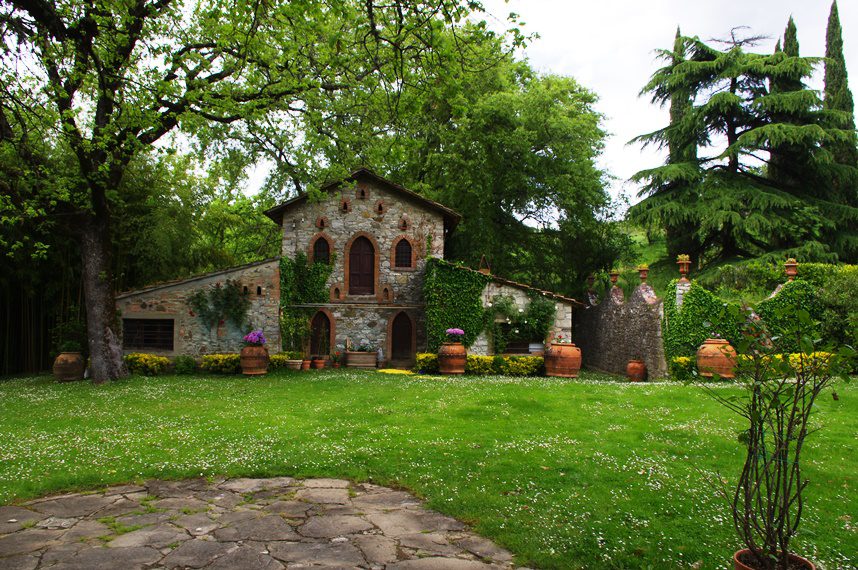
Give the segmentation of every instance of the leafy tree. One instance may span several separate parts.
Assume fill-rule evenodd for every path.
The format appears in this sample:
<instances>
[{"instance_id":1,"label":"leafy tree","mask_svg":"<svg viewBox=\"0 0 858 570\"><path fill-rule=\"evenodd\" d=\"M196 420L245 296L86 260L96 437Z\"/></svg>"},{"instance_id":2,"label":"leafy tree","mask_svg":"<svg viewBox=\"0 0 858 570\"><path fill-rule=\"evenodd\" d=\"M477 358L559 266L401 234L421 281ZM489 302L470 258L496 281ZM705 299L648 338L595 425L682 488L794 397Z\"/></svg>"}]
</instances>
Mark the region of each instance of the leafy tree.
<instances>
[{"instance_id":1,"label":"leafy tree","mask_svg":"<svg viewBox=\"0 0 858 570\"><path fill-rule=\"evenodd\" d=\"M848 85L848 78L843 48L842 32L836 0L831 5L826 34L826 44L824 78L824 104L826 108L843 112L848 114L843 128L854 128L854 104L853 97ZM832 146L837 162L853 167L858 166L858 150L854 139Z\"/></svg>"},{"instance_id":2,"label":"leafy tree","mask_svg":"<svg viewBox=\"0 0 858 570\"><path fill-rule=\"evenodd\" d=\"M371 0L331 3L313 0L290 2L205 2L191 9L182 3L168 0L107 0L97 5L66 0L51 3L14 1L0 7L3 28L0 129L9 134L39 123L45 138L63 158L62 179L48 184L37 181L44 173L22 173L21 180L36 181L2 204L7 218L48 214L62 217L64 227L76 240L80 249L92 376L98 383L124 374L116 335L112 246L114 212L122 198L122 182L133 160L177 128L200 136L210 124L229 124L299 108L312 112L308 102L342 90L372 88L380 83L395 85L400 68L431 56L437 31L455 25L480 5L456 0L439 0L418 4L396 0L380 5Z\"/></svg>"},{"instance_id":3,"label":"leafy tree","mask_svg":"<svg viewBox=\"0 0 858 570\"><path fill-rule=\"evenodd\" d=\"M757 38L740 39L734 33L723 50L714 48L695 37L679 37L673 50L660 52L669 65L658 70L644 89L660 105L678 99L694 102L681 116L672 116L671 125L634 140L674 150L665 165L639 172L632 179L645 182L640 194L646 198L630 210L630 219L652 228L685 227L694 232L688 253L707 261L723 258L786 254L805 259L834 260L838 254L830 248L835 236L848 231L857 211L819 185L831 157L822 145L850 140L850 131L833 126L816 93L803 87L803 79L810 75L818 59L799 56L794 24L788 26L786 44L791 52L780 51L770 55L751 53L744 49ZM693 141L698 155L689 152L677 161L677 151Z\"/></svg>"}]
</instances>

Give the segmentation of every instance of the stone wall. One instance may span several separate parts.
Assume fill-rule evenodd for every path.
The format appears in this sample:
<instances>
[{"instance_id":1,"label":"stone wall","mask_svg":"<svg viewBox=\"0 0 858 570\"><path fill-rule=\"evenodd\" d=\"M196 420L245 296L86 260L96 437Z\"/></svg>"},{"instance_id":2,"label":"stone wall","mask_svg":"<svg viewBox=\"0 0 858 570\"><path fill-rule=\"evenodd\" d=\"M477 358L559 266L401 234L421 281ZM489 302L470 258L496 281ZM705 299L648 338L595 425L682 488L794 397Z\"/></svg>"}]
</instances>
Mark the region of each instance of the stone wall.
<instances>
[{"instance_id":1,"label":"stone wall","mask_svg":"<svg viewBox=\"0 0 858 570\"><path fill-rule=\"evenodd\" d=\"M249 330L262 329L267 338L269 351L274 354L280 351L279 311L280 293L279 260L274 259L256 263L122 294L117 296L117 308L122 318L143 319L174 319L174 351L130 349L124 352L148 352L172 356L183 354L194 355L224 352L239 352L243 345L242 338ZM236 280L247 289L251 302L247 317L249 327L240 330L228 321L210 328L194 315L187 301L199 288L208 289L228 280Z\"/></svg>"},{"instance_id":2,"label":"stone wall","mask_svg":"<svg viewBox=\"0 0 858 570\"><path fill-rule=\"evenodd\" d=\"M612 373L625 374L628 361L637 358L645 360L650 378L666 377L668 372L663 348L661 324L663 315L663 305L649 285L643 284L636 288L629 300L624 300L622 290L615 286L601 303L596 303L593 296L587 308L576 310L574 341L582 350L583 366Z\"/></svg>"},{"instance_id":3,"label":"stone wall","mask_svg":"<svg viewBox=\"0 0 858 570\"><path fill-rule=\"evenodd\" d=\"M490 282L482 292L482 301L483 307L488 307L490 302L497 296L511 296L518 308L525 310L530 301L529 290L508 285L504 283ZM550 337L562 334L568 338L572 336L573 324L573 303L555 299L555 307L556 311L554 324L550 330ZM479 335L474 343L468 350L470 354L485 355L494 354L490 335L484 331Z\"/></svg>"}]
</instances>

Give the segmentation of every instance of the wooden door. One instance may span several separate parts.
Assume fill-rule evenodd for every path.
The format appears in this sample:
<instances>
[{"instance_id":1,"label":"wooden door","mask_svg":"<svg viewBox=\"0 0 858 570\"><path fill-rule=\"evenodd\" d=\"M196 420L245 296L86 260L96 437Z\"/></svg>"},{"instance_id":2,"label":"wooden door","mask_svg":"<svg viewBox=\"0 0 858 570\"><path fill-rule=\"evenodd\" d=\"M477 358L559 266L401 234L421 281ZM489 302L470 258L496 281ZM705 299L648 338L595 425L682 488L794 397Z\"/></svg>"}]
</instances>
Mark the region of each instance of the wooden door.
<instances>
[{"instance_id":1,"label":"wooden door","mask_svg":"<svg viewBox=\"0 0 858 570\"><path fill-rule=\"evenodd\" d=\"M360 236L352 244L349 254L349 295L375 295L374 286L375 251L371 242L366 237Z\"/></svg>"},{"instance_id":2,"label":"wooden door","mask_svg":"<svg viewBox=\"0 0 858 570\"><path fill-rule=\"evenodd\" d=\"M331 331L331 325L330 320L324 312L318 311L314 316L311 322L310 351L311 355L327 356L330 353L331 343L330 335Z\"/></svg>"},{"instance_id":3,"label":"wooden door","mask_svg":"<svg viewBox=\"0 0 858 570\"><path fill-rule=\"evenodd\" d=\"M404 312L400 312L394 319L391 328L391 360L410 360L414 358L413 349L413 328L411 320Z\"/></svg>"}]
</instances>

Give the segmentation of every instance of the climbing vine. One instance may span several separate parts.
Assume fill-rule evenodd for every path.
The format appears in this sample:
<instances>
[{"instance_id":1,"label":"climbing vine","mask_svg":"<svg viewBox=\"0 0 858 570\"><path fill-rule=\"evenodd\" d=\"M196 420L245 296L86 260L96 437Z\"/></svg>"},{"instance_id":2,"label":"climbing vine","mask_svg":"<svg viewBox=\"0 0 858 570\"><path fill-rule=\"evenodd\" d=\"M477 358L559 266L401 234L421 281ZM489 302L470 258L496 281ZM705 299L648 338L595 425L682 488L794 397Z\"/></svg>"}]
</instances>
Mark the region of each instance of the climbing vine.
<instances>
[{"instance_id":1,"label":"climbing vine","mask_svg":"<svg viewBox=\"0 0 858 570\"><path fill-rule=\"evenodd\" d=\"M281 312L280 325L282 344L282 349L286 351L305 351L310 334L310 319L317 310L312 307L304 307L300 305L326 303L328 299L327 282L332 272L334 260L333 254L329 263L315 262L310 264L305 253L298 253L294 259L286 257L280 259L281 289Z\"/></svg>"},{"instance_id":2,"label":"climbing vine","mask_svg":"<svg viewBox=\"0 0 858 570\"><path fill-rule=\"evenodd\" d=\"M510 342L527 342L544 341L555 319L556 309L555 303L541 295L532 292L529 296L529 302L526 309L519 308L512 297L508 295L495 295L484 311L484 330L491 333L494 351L497 355L505 352Z\"/></svg>"},{"instance_id":3,"label":"climbing vine","mask_svg":"<svg viewBox=\"0 0 858 570\"><path fill-rule=\"evenodd\" d=\"M231 322L238 328L244 328L248 311L250 307L250 301L249 294L242 287L238 281L228 279L224 285L218 283L213 287L206 289L197 289L188 300L188 304L197 316L210 328L222 321L227 320Z\"/></svg>"},{"instance_id":4,"label":"climbing vine","mask_svg":"<svg viewBox=\"0 0 858 570\"><path fill-rule=\"evenodd\" d=\"M818 322L822 317L822 308L815 287L809 282L802 279L786 283L776 295L759 303L756 307L756 311L766 324L769 332L773 336L780 338L779 346L785 351L797 353L800 349L798 340L789 336L788 331L794 329L793 323L797 317L797 311L801 309L806 310L810 315L814 323L812 330L811 338L817 338L820 333ZM811 329L806 332L811 333Z\"/></svg>"},{"instance_id":5,"label":"climbing vine","mask_svg":"<svg viewBox=\"0 0 858 570\"><path fill-rule=\"evenodd\" d=\"M681 308L676 306L676 289L678 280L673 280L666 290L664 302L663 337L665 354L669 362L675 357L694 357L698 348L706 339L715 334L727 339L733 346L737 345L740 334L735 324L725 317L725 312L729 304L694 282L684 296Z\"/></svg>"},{"instance_id":6,"label":"climbing vine","mask_svg":"<svg viewBox=\"0 0 858 570\"><path fill-rule=\"evenodd\" d=\"M463 340L464 346L471 346L484 327L484 311L481 299L482 291L490 280L490 276L474 271L465 269L435 258L429 258L425 271L424 294L426 309L427 331L429 350L435 352L446 339L445 331L449 328L461 328L465 333Z\"/></svg>"}]
</instances>

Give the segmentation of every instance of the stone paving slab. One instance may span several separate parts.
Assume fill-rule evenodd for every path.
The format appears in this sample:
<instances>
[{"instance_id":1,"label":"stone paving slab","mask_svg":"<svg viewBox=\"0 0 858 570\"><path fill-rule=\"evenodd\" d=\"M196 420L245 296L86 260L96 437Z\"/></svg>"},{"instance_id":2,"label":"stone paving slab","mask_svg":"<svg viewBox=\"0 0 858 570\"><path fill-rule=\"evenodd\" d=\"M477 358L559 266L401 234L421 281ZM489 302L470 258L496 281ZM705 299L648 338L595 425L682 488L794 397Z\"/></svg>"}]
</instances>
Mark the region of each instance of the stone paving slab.
<instances>
[{"instance_id":1,"label":"stone paving slab","mask_svg":"<svg viewBox=\"0 0 858 570\"><path fill-rule=\"evenodd\" d=\"M120 485L95 493L75 493L43 498L20 505L0 507L0 570L90 570L116 568L124 570L185 569L274 570L313 567L377 570L481 570L514 568L512 554L490 541L469 531L461 522L424 508L416 498L403 491L338 479L298 479L282 477L265 479L149 481L144 485Z\"/></svg>"}]
</instances>

